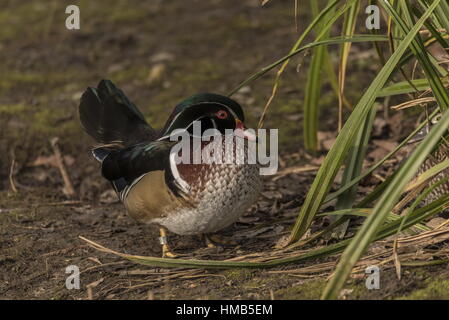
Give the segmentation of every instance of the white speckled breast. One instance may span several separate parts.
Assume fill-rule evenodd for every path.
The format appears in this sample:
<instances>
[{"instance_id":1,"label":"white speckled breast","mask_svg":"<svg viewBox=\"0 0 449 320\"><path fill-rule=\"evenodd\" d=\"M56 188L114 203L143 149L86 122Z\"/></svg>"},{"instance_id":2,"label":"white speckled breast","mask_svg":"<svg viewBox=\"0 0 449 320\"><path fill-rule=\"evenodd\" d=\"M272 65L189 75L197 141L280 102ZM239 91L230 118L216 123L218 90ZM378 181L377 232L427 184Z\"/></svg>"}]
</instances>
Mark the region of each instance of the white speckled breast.
<instances>
[{"instance_id":1,"label":"white speckled breast","mask_svg":"<svg viewBox=\"0 0 449 320\"><path fill-rule=\"evenodd\" d=\"M234 164L220 164L178 165L179 173L183 179L189 183L190 189L189 195L194 203L193 207L183 206L172 212L167 212L165 217L157 218L152 221L165 227L172 232L182 235L189 235L215 232L229 226L245 213L248 208L256 201L262 187L261 178L259 172L259 164ZM240 152L248 150L245 145Z\"/></svg>"},{"instance_id":2,"label":"white speckled breast","mask_svg":"<svg viewBox=\"0 0 449 320\"><path fill-rule=\"evenodd\" d=\"M197 194L195 207L183 207L163 218L158 218L151 221L161 225L173 232L181 235L185 235L215 232L228 226L234 222L245 213L248 208L256 201L261 188L261 180L259 174L258 167L255 165L244 166L220 165L206 173L207 181L204 185L204 192Z\"/></svg>"}]
</instances>

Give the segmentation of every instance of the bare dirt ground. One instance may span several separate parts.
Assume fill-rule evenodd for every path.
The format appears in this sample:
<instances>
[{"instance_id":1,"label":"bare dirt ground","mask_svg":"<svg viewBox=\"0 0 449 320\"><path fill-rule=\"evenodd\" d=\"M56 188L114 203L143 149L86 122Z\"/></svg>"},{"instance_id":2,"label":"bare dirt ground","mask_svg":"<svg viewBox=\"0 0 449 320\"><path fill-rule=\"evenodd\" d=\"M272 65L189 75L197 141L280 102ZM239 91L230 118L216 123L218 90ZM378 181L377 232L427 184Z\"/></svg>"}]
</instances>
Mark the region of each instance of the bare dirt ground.
<instances>
[{"instance_id":1,"label":"bare dirt ground","mask_svg":"<svg viewBox=\"0 0 449 320\"><path fill-rule=\"evenodd\" d=\"M81 8L81 30L70 31L65 28L65 7L57 0L49 2L0 0L0 213L0 298L5 299L277 299L317 299L335 263L336 258L322 258L271 269L196 270L152 268L135 264L113 255L97 251L78 237L83 236L119 252L160 257L157 227L140 224L130 219L98 172L98 164L88 155L92 142L81 129L77 116L79 98L85 87L96 85L101 78L112 79L138 105L152 125L160 128L175 104L191 94L208 91L225 94L251 74L286 54L296 39L293 4L288 1L275 1L261 9L256 0L172 1L111 1L105 6L93 1L75 1ZM268 254L279 240L288 234L314 175L314 171L266 177L264 191L259 200L239 222L220 233L236 240L237 245L223 248L205 249L202 240L196 237L169 236L173 249L191 259L223 259L255 253ZM268 128L280 128L281 171L294 167L317 166L331 141L336 121L331 112L323 116L323 153L311 156L303 151L300 133L302 89L306 72L293 68L285 74L278 96L271 107L266 123ZM444 265L422 268L404 267L402 280L398 282L392 263L386 254L376 261L385 261L380 290L366 290L363 270L352 277L342 298L353 299L430 298L449 298L448 272ZM245 88L234 97L244 105L250 127L255 125L270 94L273 79L272 74ZM59 137L59 145L77 196L69 198L63 190L64 185L50 141L54 137ZM349 99L356 99L363 89L364 81L369 82L363 61L351 66ZM409 124L393 117L392 122L378 125L378 137L398 141ZM78 266L81 272L81 290L66 290L66 268L69 264ZM335 98L330 91L322 96L323 109L336 105ZM385 144L371 147L373 161L388 148ZM371 188L379 182L373 178L363 182L364 187ZM306 12L299 15L300 25ZM314 246L327 246L321 241Z\"/></svg>"}]
</instances>

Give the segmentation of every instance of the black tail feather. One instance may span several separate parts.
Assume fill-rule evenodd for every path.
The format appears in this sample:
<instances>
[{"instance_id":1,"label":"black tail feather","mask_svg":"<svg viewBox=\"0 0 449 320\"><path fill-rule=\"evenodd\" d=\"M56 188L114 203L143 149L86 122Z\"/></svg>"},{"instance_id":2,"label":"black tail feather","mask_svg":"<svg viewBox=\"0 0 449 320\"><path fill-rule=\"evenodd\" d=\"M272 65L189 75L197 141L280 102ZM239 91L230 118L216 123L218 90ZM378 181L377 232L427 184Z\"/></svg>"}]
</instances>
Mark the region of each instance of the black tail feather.
<instances>
[{"instance_id":1,"label":"black tail feather","mask_svg":"<svg viewBox=\"0 0 449 320\"><path fill-rule=\"evenodd\" d=\"M151 128L142 114L132 102L125 96L123 92L119 89L109 80L101 80L97 88L88 88L84 93L81 98L79 109L80 120L87 133L97 141L106 144L120 142L126 145L134 144L143 141L151 141L155 139L157 135L154 129Z\"/></svg>"}]
</instances>

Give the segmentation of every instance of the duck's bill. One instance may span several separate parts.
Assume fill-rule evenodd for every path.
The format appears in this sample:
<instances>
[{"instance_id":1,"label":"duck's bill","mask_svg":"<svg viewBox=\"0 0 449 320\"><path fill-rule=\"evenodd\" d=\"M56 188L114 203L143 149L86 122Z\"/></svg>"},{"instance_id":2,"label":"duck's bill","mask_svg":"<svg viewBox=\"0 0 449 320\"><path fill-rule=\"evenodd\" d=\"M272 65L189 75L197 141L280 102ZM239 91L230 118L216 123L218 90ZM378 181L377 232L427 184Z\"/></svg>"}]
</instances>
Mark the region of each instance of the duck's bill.
<instances>
[{"instance_id":1,"label":"duck's bill","mask_svg":"<svg viewBox=\"0 0 449 320\"><path fill-rule=\"evenodd\" d=\"M243 122L238 119L236 119L236 124L235 135L244 139L246 139L249 141L257 142L257 137L254 132L254 130L250 130L246 128L245 127L243 123Z\"/></svg>"}]
</instances>

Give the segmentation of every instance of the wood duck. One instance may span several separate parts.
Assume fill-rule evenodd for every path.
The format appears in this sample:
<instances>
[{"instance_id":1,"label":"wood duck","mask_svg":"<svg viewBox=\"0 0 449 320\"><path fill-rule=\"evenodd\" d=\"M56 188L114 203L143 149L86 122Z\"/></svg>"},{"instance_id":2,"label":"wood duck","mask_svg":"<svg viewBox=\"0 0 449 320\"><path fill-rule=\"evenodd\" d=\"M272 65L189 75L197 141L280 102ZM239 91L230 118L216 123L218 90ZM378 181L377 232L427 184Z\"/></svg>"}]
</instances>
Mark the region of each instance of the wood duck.
<instances>
[{"instance_id":1,"label":"wood duck","mask_svg":"<svg viewBox=\"0 0 449 320\"><path fill-rule=\"evenodd\" d=\"M117 194L130 216L140 222L157 224L160 228L163 257L174 257L166 241L166 229L179 235L208 234L213 233L230 225L238 219L256 200L261 188L261 182L258 164L214 163L177 163L174 159L172 148L177 142L169 139L170 134L178 129L186 129L189 133L194 121L201 121L201 131L213 127L224 137L226 129L232 129L241 133L232 137L234 152L247 151L247 144L234 143L239 139L252 139L251 134L244 128L244 114L240 104L226 97L215 94L199 94L186 99L175 107L162 130L157 131L150 126L136 106L110 80L101 80L97 88L88 88L82 95L79 110L80 120L86 132L100 144L91 151L93 155L101 164L102 176L110 181ZM199 148L204 148L206 143L202 142Z\"/></svg>"}]
</instances>

